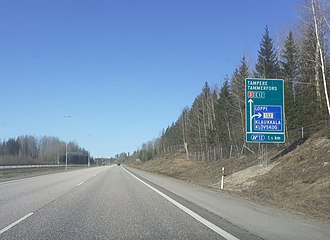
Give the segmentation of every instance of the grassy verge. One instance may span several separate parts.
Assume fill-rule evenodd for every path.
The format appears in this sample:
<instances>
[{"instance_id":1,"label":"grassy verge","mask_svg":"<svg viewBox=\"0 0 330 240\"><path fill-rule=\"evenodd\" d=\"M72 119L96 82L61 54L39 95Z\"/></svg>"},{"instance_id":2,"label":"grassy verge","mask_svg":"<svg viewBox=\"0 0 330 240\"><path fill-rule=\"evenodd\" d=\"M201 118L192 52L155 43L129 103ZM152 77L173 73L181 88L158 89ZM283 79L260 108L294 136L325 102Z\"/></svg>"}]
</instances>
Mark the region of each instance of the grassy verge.
<instances>
[{"instance_id":1,"label":"grassy verge","mask_svg":"<svg viewBox=\"0 0 330 240\"><path fill-rule=\"evenodd\" d=\"M12 169L1 169L0 172L0 182L1 182L20 179L24 178L37 176L42 175L55 173L62 172L66 171L65 167L61 166L59 167L32 168ZM79 166L69 166L67 171L70 171L82 169L86 168L85 166L81 166L77 165Z\"/></svg>"}]
</instances>

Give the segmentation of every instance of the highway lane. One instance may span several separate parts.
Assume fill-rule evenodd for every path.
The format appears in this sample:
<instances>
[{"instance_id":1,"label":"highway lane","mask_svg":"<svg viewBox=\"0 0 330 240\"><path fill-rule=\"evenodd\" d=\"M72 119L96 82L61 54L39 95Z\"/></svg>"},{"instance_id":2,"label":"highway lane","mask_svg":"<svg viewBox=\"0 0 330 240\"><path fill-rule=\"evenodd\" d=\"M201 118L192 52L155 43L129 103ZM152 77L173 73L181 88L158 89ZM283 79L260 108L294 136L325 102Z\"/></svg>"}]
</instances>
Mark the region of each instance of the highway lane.
<instances>
[{"instance_id":1,"label":"highway lane","mask_svg":"<svg viewBox=\"0 0 330 240\"><path fill-rule=\"evenodd\" d=\"M85 171L76 171L72 179L69 173L62 175L55 174L49 175L50 181L45 178L34 178L0 185L1 200L0 209L3 217L4 206L21 209L20 213L10 214L7 210L5 213L14 221L11 216L15 215L17 219L30 213L27 218L1 234L0 239L207 239L225 239L216 232L198 221L128 173L122 167L103 167L93 170ZM239 235L241 239L260 239L244 230L233 231ZM32 197L23 197L31 191L40 193L40 200L32 204L36 199ZM42 199L42 192L52 193L55 187L57 194ZM28 204L26 205L17 199L24 198ZM66 185L65 190L59 190L59 185ZM4 204L3 200L15 202L12 204ZM10 192L7 197L3 197L6 191ZM40 184L41 190L35 190L40 187L34 186ZM1 229L8 225L2 223ZM229 238L234 237L228 233ZM44 184L39 183L41 179ZM18 191L12 189L20 189Z\"/></svg>"},{"instance_id":2,"label":"highway lane","mask_svg":"<svg viewBox=\"0 0 330 240\"><path fill-rule=\"evenodd\" d=\"M106 170L109 167L105 167L101 168L93 168L67 172L63 172L59 173L40 176L0 183L0 229L2 229L13 222L31 212L34 212L52 201L57 199L64 194L76 187L80 183L88 180Z\"/></svg>"},{"instance_id":3,"label":"highway lane","mask_svg":"<svg viewBox=\"0 0 330 240\"><path fill-rule=\"evenodd\" d=\"M328 233L304 223L298 227L286 219L277 219L292 227L293 233L287 233L285 227L273 226L274 220L273 212L268 212L256 205L250 205L233 198L173 179L130 169L134 176L122 167L112 166L88 169L58 174L54 174L0 184L0 239L236 239L262 239L256 235L260 235L267 239L328 239ZM301 227L305 228L312 233L306 234ZM243 222L250 217L250 225ZM25 216L20 222L16 221Z\"/></svg>"}]
</instances>

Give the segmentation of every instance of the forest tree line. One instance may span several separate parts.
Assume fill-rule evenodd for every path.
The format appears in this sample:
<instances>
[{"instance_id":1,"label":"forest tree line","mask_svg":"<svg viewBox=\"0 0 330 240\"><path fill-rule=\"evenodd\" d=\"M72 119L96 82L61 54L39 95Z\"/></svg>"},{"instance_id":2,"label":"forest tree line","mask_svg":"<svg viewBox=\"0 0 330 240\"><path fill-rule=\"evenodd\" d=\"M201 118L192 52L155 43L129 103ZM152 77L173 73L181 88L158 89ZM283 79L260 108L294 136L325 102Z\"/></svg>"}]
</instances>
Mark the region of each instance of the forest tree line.
<instances>
[{"instance_id":1,"label":"forest tree line","mask_svg":"<svg viewBox=\"0 0 330 240\"><path fill-rule=\"evenodd\" d=\"M15 138L9 138L8 140L4 140L0 141L0 165L7 164L56 164L65 162L66 148L66 143L62 141L55 137L43 136L45 137L38 138L34 136L25 135ZM88 152L84 149L80 147L74 142L68 142L69 161L70 164L70 157L72 163L83 163L81 162L87 163Z\"/></svg>"},{"instance_id":2,"label":"forest tree line","mask_svg":"<svg viewBox=\"0 0 330 240\"><path fill-rule=\"evenodd\" d=\"M160 154L166 153L174 146L180 146L185 149L188 157L188 152L203 152L220 147L230 147L238 154L242 153L242 149L246 145L245 140L245 78L284 79L285 115L285 125L288 139L292 138L289 133L299 128L324 121L328 121L330 116L329 93L330 77L329 44L328 35L330 30L329 5L326 0L307 0L302 7L302 22L298 32L289 31L283 43L279 43L281 49L276 48L268 27L266 26L260 42L257 61L253 69L249 67L248 57L243 56L239 64L231 76L224 79L221 88L211 87L207 81L200 93L195 99L191 107L185 107L178 119L165 129L158 138L143 144L140 149L135 152L134 156L145 162Z\"/></svg>"}]
</instances>

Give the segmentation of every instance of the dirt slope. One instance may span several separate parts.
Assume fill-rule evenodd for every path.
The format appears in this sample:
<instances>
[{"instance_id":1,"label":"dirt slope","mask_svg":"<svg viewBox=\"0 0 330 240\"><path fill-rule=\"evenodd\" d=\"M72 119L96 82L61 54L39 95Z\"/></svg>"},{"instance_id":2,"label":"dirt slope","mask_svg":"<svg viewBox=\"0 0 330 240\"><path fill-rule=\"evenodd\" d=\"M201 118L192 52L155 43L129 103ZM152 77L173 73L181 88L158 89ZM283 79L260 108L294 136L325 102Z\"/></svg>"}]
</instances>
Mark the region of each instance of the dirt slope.
<instances>
[{"instance_id":1,"label":"dirt slope","mask_svg":"<svg viewBox=\"0 0 330 240\"><path fill-rule=\"evenodd\" d=\"M312 216L330 219L330 167L329 163L330 157L330 140L324 137L320 137L316 135L295 150L285 155L276 161L275 165L268 173L261 176L257 176L253 179L255 183L251 189L243 190L243 195L255 200L285 208L298 212L308 214Z\"/></svg>"},{"instance_id":2,"label":"dirt slope","mask_svg":"<svg viewBox=\"0 0 330 240\"><path fill-rule=\"evenodd\" d=\"M184 152L170 155L165 155L159 158L144 163L140 163L133 161L127 163L131 166L148 171L170 176L199 184L208 187L220 190L220 181L221 167L225 166L225 190L239 196L261 203L318 218L326 221L330 221L330 139L319 134L315 134L303 144L291 152L272 161L269 161L267 165L260 165L260 159L255 155L229 159L223 161L201 162L186 161ZM279 154L278 152L271 152L268 154L270 159Z\"/></svg>"}]
</instances>

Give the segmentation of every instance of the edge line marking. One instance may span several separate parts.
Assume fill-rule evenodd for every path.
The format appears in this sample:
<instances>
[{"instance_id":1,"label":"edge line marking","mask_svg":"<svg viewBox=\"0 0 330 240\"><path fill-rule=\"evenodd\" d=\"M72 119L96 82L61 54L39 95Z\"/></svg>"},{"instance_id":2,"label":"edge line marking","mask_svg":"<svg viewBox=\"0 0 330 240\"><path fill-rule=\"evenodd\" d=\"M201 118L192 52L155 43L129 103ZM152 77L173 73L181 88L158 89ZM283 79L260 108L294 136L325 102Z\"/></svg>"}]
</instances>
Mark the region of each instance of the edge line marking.
<instances>
[{"instance_id":1,"label":"edge line marking","mask_svg":"<svg viewBox=\"0 0 330 240\"><path fill-rule=\"evenodd\" d=\"M239 239L212 223L207 220L183 205L168 196L154 187L145 182L127 170L123 167L122 167L126 172L139 181L160 195L180 209L207 227L223 237L229 240L239 240Z\"/></svg>"},{"instance_id":2,"label":"edge line marking","mask_svg":"<svg viewBox=\"0 0 330 240\"><path fill-rule=\"evenodd\" d=\"M26 215L16 221L4 228L0 230L0 235L7 231L13 227L26 219L32 215L34 214L32 213L30 213Z\"/></svg>"}]
</instances>

